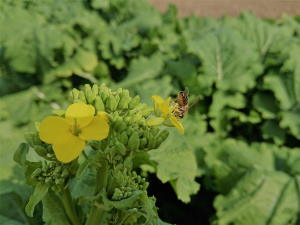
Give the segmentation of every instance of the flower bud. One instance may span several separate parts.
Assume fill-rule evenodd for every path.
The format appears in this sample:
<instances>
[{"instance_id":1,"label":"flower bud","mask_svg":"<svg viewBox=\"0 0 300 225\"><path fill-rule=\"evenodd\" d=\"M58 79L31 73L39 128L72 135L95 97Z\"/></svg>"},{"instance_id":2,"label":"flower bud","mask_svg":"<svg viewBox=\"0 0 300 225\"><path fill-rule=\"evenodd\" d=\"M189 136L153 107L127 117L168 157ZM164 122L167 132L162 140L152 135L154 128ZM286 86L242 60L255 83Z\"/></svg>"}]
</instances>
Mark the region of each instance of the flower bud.
<instances>
[{"instance_id":1,"label":"flower bud","mask_svg":"<svg viewBox=\"0 0 300 225\"><path fill-rule=\"evenodd\" d=\"M100 86L99 94L100 94L103 101L104 103L107 99L111 94L109 89L103 84Z\"/></svg>"},{"instance_id":2,"label":"flower bud","mask_svg":"<svg viewBox=\"0 0 300 225\"><path fill-rule=\"evenodd\" d=\"M89 102L89 104L93 103L96 97L96 93L95 95L90 85L86 84L85 86L84 84L84 93L88 104Z\"/></svg>"},{"instance_id":3,"label":"flower bud","mask_svg":"<svg viewBox=\"0 0 300 225\"><path fill-rule=\"evenodd\" d=\"M134 151L137 150L138 150L140 142L138 133L134 131L131 135L128 141L128 145L129 149Z\"/></svg>"},{"instance_id":4,"label":"flower bud","mask_svg":"<svg viewBox=\"0 0 300 225\"><path fill-rule=\"evenodd\" d=\"M74 102L78 102L79 98L79 95L80 91L74 88L73 88L71 92L72 97L73 101Z\"/></svg>"},{"instance_id":5,"label":"flower bud","mask_svg":"<svg viewBox=\"0 0 300 225\"><path fill-rule=\"evenodd\" d=\"M100 96L97 96L95 99L95 107L97 111L97 112L104 111L105 111L105 107L103 102Z\"/></svg>"},{"instance_id":6,"label":"flower bud","mask_svg":"<svg viewBox=\"0 0 300 225\"><path fill-rule=\"evenodd\" d=\"M92 87L92 91L94 96L97 96L99 92L99 88L98 85L94 84Z\"/></svg>"},{"instance_id":7,"label":"flower bud","mask_svg":"<svg viewBox=\"0 0 300 225\"><path fill-rule=\"evenodd\" d=\"M123 194L121 190L119 188L115 188L112 198L112 200L116 200L114 201L121 200L123 198Z\"/></svg>"},{"instance_id":8,"label":"flower bud","mask_svg":"<svg viewBox=\"0 0 300 225\"><path fill-rule=\"evenodd\" d=\"M52 180L52 178L50 177L46 177L44 181L45 181L46 184L50 184Z\"/></svg>"},{"instance_id":9,"label":"flower bud","mask_svg":"<svg viewBox=\"0 0 300 225\"><path fill-rule=\"evenodd\" d=\"M141 104L138 106L137 107L140 113L143 117L148 117L153 112L153 108L148 106L145 104Z\"/></svg>"},{"instance_id":10,"label":"flower bud","mask_svg":"<svg viewBox=\"0 0 300 225\"><path fill-rule=\"evenodd\" d=\"M126 124L121 118L120 116L114 123L113 126L116 131L121 132L126 129L127 125Z\"/></svg>"},{"instance_id":11,"label":"flower bud","mask_svg":"<svg viewBox=\"0 0 300 225\"><path fill-rule=\"evenodd\" d=\"M120 100L118 105L118 109L127 109L128 107L129 102L131 101L131 96L130 98L129 91L127 90L122 90L122 94L120 96Z\"/></svg>"},{"instance_id":12,"label":"flower bud","mask_svg":"<svg viewBox=\"0 0 300 225\"><path fill-rule=\"evenodd\" d=\"M150 132L148 135L148 143L147 147L149 150L154 148L156 143L156 141L154 137Z\"/></svg>"},{"instance_id":13,"label":"flower bud","mask_svg":"<svg viewBox=\"0 0 300 225\"><path fill-rule=\"evenodd\" d=\"M32 172L31 177L33 179L37 178L42 172L41 168L38 168L36 169Z\"/></svg>"},{"instance_id":14,"label":"flower bud","mask_svg":"<svg viewBox=\"0 0 300 225\"><path fill-rule=\"evenodd\" d=\"M142 149L146 147L147 145L147 138L143 137L140 141L140 149Z\"/></svg>"},{"instance_id":15,"label":"flower bud","mask_svg":"<svg viewBox=\"0 0 300 225\"><path fill-rule=\"evenodd\" d=\"M106 103L106 107L111 111L115 111L117 107L117 101L115 97L116 96L110 95L107 100Z\"/></svg>"},{"instance_id":16,"label":"flower bud","mask_svg":"<svg viewBox=\"0 0 300 225\"><path fill-rule=\"evenodd\" d=\"M128 107L129 109L133 109L139 104L140 100L140 96L136 96L132 99L131 100L128 105Z\"/></svg>"},{"instance_id":17,"label":"flower bud","mask_svg":"<svg viewBox=\"0 0 300 225\"><path fill-rule=\"evenodd\" d=\"M118 142L114 145L116 146L116 150L122 155L125 155L126 153L126 147L124 146L125 145L120 142Z\"/></svg>"},{"instance_id":18,"label":"flower bud","mask_svg":"<svg viewBox=\"0 0 300 225\"><path fill-rule=\"evenodd\" d=\"M116 91L116 94L119 96L122 94L123 90L122 88L118 88Z\"/></svg>"},{"instance_id":19,"label":"flower bud","mask_svg":"<svg viewBox=\"0 0 300 225\"><path fill-rule=\"evenodd\" d=\"M119 141L126 146L128 142L128 136L126 131L123 131L119 137Z\"/></svg>"},{"instance_id":20,"label":"flower bud","mask_svg":"<svg viewBox=\"0 0 300 225\"><path fill-rule=\"evenodd\" d=\"M79 96L79 100L80 102L87 103L86 98L83 92L81 91L80 90Z\"/></svg>"}]
</instances>

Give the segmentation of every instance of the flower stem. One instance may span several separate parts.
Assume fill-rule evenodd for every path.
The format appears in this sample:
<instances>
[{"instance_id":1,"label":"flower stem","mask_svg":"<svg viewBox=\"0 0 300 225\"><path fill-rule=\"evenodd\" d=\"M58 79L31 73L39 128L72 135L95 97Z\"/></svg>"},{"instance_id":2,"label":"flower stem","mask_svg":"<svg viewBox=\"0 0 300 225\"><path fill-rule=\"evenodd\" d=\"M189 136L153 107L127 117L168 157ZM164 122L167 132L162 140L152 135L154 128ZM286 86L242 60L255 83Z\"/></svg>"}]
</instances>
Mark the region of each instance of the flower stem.
<instances>
[{"instance_id":1,"label":"flower stem","mask_svg":"<svg viewBox=\"0 0 300 225\"><path fill-rule=\"evenodd\" d=\"M76 212L69 189L64 189L61 195L61 197L66 213L72 224L73 225L81 225L80 221Z\"/></svg>"},{"instance_id":2,"label":"flower stem","mask_svg":"<svg viewBox=\"0 0 300 225\"><path fill-rule=\"evenodd\" d=\"M106 160L102 160L104 161L101 161L101 167L97 170L96 181L95 195L98 195L100 191L105 191L106 185L107 187L108 169L108 165ZM91 210L88 218L85 224L86 225L91 225L100 224L102 220L104 213L105 215L105 210L101 207L94 205Z\"/></svg>"}]
</instances>

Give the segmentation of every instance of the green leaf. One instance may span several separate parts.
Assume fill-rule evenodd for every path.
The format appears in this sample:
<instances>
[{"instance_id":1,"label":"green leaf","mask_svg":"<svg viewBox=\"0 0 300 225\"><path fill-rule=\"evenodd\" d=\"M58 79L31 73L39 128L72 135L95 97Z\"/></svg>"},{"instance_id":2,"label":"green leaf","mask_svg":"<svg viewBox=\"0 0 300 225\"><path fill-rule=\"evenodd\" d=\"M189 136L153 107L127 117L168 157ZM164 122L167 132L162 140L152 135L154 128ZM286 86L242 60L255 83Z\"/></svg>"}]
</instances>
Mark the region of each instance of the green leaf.
<instances>
[{"instance_id":1,"label":"green leaf","mask_svg":"<svg viewBox=\"0 0 300 225\"><path fill-rule=\"evenodd\" d=\"M268 74L268 75L264 77L264 87L269 90L273 91L276 98L279 102L280 104L280 108L283 110L287 110L294 106L300 99L296 96L296 92L298 92L297 85L294 81L294 75L290 73L291 74Z\"/></svg>"},{"instance_id":2,"label":"green leaf","mask_svg":"<svg viewBox=\"0 0 300 225\"><path fill-rule=\"evenodd\" d=\"M269 138L273 139L276 144L283 144L285 140L286 136L286 131L279 127L278 121L274 120L266 120L261 127L261 129L263 133L263 138L265 139L269 139Z\"/></svg>"},{"instance_id":3,"label":"green leaf","mask_svg":"<svg viewBox=\"0 0 300 225\"><path fill-rule=\"evenodd\" d=\"M175 190L177 195L179 199L186 203L190 201L190 195L197 193L199 189L199 184L194 180L198 174L197 163L195 155L192 149L182 146L174 145L174 139L178 139L185 138L180 134L178 134L178 131L174 131L170 136L172 136L159 149L150 152L150 159L157 163L157 176L163 183L170 182Z\"/></svg>"},{"instance_id":4,"label":"green leaf","mask_svg":"<svg viewBox=\"0 0 300 225\"><path fill-rule=\"evenodd\" d=\"M242 13L240 17L236 18L226 18L226 24L232 26L236 30L238 30L245 39L249 41L249 47L253 48L260 54L261 60L269 56L274 58L274 54L273 56L272 53L280 51L285 48L290 44L292 38L292 34L293 30L286 26L277 26L277 24L273 24L265 20L258 18L252 13Z\"/></svg>"},{"instance_id":5,"label":"green leaf","mask_svg":"<svg viewBox=\"0 0 300 225\"><path fill-rule=\"evenodd\" d=\"M265 224L273 225L282 224L295 224L295 219L298 215L299 207L298 201L294 200L300 198L297 188L298 176L296 180L281 172L272 171L268 172L257 169L249 172L244 176L230 192L227 196L219 195L216 199L214 204L217 210L218 224L223 225L227 225L231 224L242 225Z\"/></svg>"},{"instance_id":6,"label":"green leaf","mask_svg":"<svg viewBox=\"0 0 300 225\"><path fill-rule=\"evenodd\" d=\"M33 194L30 197L29 201L26 206L25 209L26 214L31 217L33 216L34 209L37 204L45 197L48 191L49 187L48 185L44 184L37 184L35 187Z\"/></svg>"},{"instance_id":7,"label":"green leaf","mask_svg":"<svg viewBox=\"0 0 300 225\"><path fill-rule=\"evenodd\" d=\"M93 8L97 9L101 9L104 8L104 9L109 7L109 0L92 0L92 4L91 2Z\"/></svg>"},{"instance_id":8,"label":"green leaf","mask_svg":"<svg viewBox=\"0 0 300 225\"><path fill-rule=\"evenodd\" d=\"M25 224L18 221L11 219L8 218L1 215L0 216L0 224L3 225L23 225Z\"/></svg>"},{"instance_id":9,"label":"green leaf","mask_svg":"<svg viewBox=\"0 0 300 225\"><path fill-rule=\"evenodd\" d=\"M203 72L199 78L204 82L210 82L210 86L216 83L217 88L223 90L227 90L244 92L255 85L255 79L259 74L261 65L258 59L258 54L253 49L248 47L248 43L236 31L224 26L222 26L201 35L194 37L190 40L187 40L187 45L188 51L197 55L201 59L202 63Z\"/></svg>"},{"instance_id":10,"label":"green leaf","mask_svg":"<svg viewBox=\"0 0 300 225\"><path fill-rule=\"evenodd\" d=\"M244 96L240 93L234 93L225 91L217 90L213 95L212 104L210 105L209 112L209 117L211 118L210 125L214 128L215 132L225 136L232 128L232 119L241 119L243 113L238 111L237 110L237 109L241 109L245 107L246 105L246 100ZM246 114L245 117L247 117Z\"/></svg>"},{"instance_id":11,"label":"green leaf","mask_svg":"<svg viewBox=\"0 0 300 225\"><path fill-rule=\"evenodd\" d=\"M129 67L129 73L127 77L123 81L119 83L119 86L124 87L129 87L133 85L136 85L141 82L144 82L145 80L152 79L159 75L160 72L163 66L163 60L161 55L160 54L156 54L149 58L141 57L137 59L132 60L132 61Z\"/></svg>"},{"instance_id":12,"label":"green leaf","mask_svg":"<svg viewBox=\"0 0 300 225\"><path fill-rule=\"evenodd\" d=\"M299 149L280 148L274 145L262 143L257 143L249 145L242 141L238 141L231 139L222 140L214 135L207 135L201 138L202 146L198 151L205 151L204 160L208 177L208 184L212 188L216 189L221 193L215 200L214 205L217 211L217 218L215 222L218 224L225 225L235 224L239 225L262 224L295 224L298 214L300 208L298 202L291 199L299 199L298 180L300 169L299 165L300 157L300 153ZM198 156L203 157L203 154L197 154Z\"/></svg>"},{"instance_id":13,"label":"green leaf","mask_svg":"<svg viewBox=\"0 0 300 225\"><path fill-rule=\"evenodd\" d=\"M17 224L28 224L28 220L24 213L23 206L24 208L24 204L21 197L17 194L13 192L9 192L11 193L1 194L0 197L0 202L1 200L0 209L0 222L6 223L9 224L8 220Z\"/></svg>"},{"instance_id":14,"label":"green leaf","mask_svg":"<svg viewBox=\"0 0 300 225\"><path fill-rule=\"evenodd\" d=\"M135 86L135 89L139 95L140 95L144 102L151 105L152 103L151 96L155 95L159 95L166 98L169 96L170 96L171 92L173 89L173 87L171 83L172 79L170 76L165 76L159 79L147 80L146 81Z\"/></svg>"},{"instance_id":15,"label":"green leaf","mask_svg":"<svg viewBox=\"0 0 300 225\"><path fill-rule=\"evenodd\" d=\"M48 225L70 225L69 221L65 213L64 207L63 207L59 198L51 191L46 194L42 201L43 205L43 219L47 224Z\"/></svg>"},{"instance_id":16,"label":"green leaf","mask_svg":"<svg viewBox=\"0 0 300 225\"><path fill-rule=\"evenodd\" d=\"M95 188L96 182L95 180L96 172L94 169L87 167L85 167L83 171L82 170L81 175L78 175L75 180L74 178L70 183L70 187L72 195L75 198L86 197L90 196L90 197L94 195Z\"/></svg>"},{"instance_id":17,"label":"green leaf","mask_svg":"<svg viewBox=\"0 0 300 225\"><path fill-rule=\"evenodd\" d=\"M290 132L299 139L300 137L300 116L299 118L300 112L300 105L297 105L289 111L283 111L282 114L282 119L280 122L280 127L283 128L289 128Z\"/></svg>"},{"instance_id":18,"label":"green leaf","mask_svg":"<svg viewBox=\"0 0 300 225\"><path fill-rule=\"evenodd\" d=\"M17 148L19 143L23 141L24 129L25 128L18 128L14 127L12 119L8 121L0 121L0 143L1 141L0 150L0 180L5 179L11 177L12 174L13 176L13 168L16 164L13 159L13 156Z\"/></svg>"},{"instance_id":19,"label":"green leaf","mask_svg":"<svg viewBox=\"0 0 300 225\"><path fill-rule=\"evenodd\" d=\"M14 161L18 163L19 165L24 166L25 166L26 160L26 156L29 150L29 148L28 144L24 143L21 143L16 151L14 155Z\"/></svg>"},{"instance_id":20,"label":"green leaf","mask_svg":"<svg viewBox=\"0 0 300 225\"><path fill-rule=\"evenodd\" d=\"M274 97L271 93L267 93L257 92L253 97L253 104L254 108L258 110L262 115L263 118L270 119L276 118L279 111L279 108Z\"/></svg>"}]
</instances>

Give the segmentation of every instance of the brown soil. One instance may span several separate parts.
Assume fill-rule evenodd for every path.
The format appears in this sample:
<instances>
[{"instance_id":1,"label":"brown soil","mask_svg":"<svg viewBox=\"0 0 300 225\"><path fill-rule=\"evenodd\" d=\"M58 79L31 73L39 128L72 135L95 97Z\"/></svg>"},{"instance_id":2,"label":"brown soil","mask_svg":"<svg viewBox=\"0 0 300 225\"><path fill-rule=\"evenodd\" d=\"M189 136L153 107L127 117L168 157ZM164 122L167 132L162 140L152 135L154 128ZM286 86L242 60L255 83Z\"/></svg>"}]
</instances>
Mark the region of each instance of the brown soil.
<instances>
[{"instance_id":1,"label":"brown soil","mask_svg":"<svg viewBox=\"0 0 300 225\"><path fill-rule=\"evenodd\" d=\"M254 12L257 16L267 18L280 18L283 14L296 15L300 15L300 0L149 0L162 11L166 10L169 3L173 3L179 8L179 12L180 16L185 16L193 14L201 16L205 16L220 17L226 15L236 16L242 11L249 11Z\"/></svg>"}]
</instances>

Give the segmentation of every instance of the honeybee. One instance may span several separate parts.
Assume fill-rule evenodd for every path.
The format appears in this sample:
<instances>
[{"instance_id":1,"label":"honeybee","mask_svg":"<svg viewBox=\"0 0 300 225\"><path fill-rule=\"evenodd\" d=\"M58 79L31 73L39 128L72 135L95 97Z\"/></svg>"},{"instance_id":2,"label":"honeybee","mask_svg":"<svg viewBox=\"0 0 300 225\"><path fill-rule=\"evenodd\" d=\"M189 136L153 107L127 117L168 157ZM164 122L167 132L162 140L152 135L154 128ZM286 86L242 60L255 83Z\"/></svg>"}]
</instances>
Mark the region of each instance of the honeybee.
<instances>
[{"instance_id":1,"label":"honeybee","mask_svg":"<svg viewBox=\"0 0 300 225\"><path fill-rule=\"evenodd\" d=\"M189 92L187 88L186 87L184 91L180 91L177 95L177 97L175 101L174 100L175 106L173 112L174 116L178 119L180 119L184 118L185 114L188 112L189 108Z\"/></svg>"}]
</instances>

